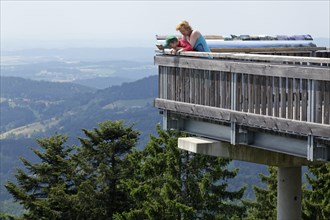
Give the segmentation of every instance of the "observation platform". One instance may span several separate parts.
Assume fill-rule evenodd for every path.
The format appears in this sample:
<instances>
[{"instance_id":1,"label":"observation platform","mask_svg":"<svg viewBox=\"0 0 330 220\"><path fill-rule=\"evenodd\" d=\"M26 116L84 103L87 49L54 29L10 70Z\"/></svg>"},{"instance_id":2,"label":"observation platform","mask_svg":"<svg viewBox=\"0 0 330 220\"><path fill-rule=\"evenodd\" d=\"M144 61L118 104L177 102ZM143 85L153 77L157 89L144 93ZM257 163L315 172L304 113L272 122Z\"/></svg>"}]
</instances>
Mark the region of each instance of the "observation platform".
<instances>
[{"instance_id":1,"label":"observation platform","mask_svg":"<svg viewBox=\"0 0 330 220\"><path fill-rule=\"evenodd\" d=\"M277 220L290 219L301 219L302 214L301 203L302 199L301 178L301 166L306 165L326 163L330 161L330 55L329 49L314 46L297 47L217 48L211 48L212 53L194 52L183 52L178 55L173 55L168 51L158 51L154 59L159 71L159 96L155 100L154 104L163 114L163 129L178 129L196 136L178 139L178 147L191 152L269 165L278 166L277 213Z\"/></svg>"},{"instance_id":2,"label":"observation platform","mask_svg":"<svg viewBox=\"0 0 330 220\"><path fill-rule=\"evenodd\" d=\"M233 147L241 146L255 148L264 151L275 152L286 157L298 157L301 165L309 164L314 161L330 162L330 58L309 57L318 54L318 50L308 51L304 49L293 56L291 51L281 51L282 54L286 52L292 56L237 53L220 53L182 52L179 56L171 55L168 50L155 55L155 63L159 69L159 96L155 101L155 107L159 108L164 115L164 129L178 129L201 137L228 143ZM265 163L259 160L247 160L251 162ZM281 161L275 162L271 165L282 165ZM268 53L276 53L280 50L272 51L268 49ZM323 49L322 56L327 56ZM290 164L286 158L286 165ZM259 47L256 52L261 52Z\"/></svg>"}]
</instances>

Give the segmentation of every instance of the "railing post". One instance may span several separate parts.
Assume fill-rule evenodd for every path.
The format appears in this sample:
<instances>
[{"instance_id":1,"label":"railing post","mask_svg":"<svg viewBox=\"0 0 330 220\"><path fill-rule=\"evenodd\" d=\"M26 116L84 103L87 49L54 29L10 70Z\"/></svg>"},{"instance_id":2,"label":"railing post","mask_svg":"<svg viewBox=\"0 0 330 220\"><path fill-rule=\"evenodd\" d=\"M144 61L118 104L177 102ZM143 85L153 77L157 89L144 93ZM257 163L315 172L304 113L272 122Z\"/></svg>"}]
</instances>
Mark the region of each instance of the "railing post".
<instances>
[{"instance_id":1,"label":"railing post","mask_svg":"<svg viewBox=\"0 0 330 220\"><path fill-rule=\"evenodd\" d=\"M308 100L307 117L307 121L310 122L314 122L315 120L315 81L313 80L308 80ZM307 148L307 160L313 161L314 159L314 145L315 147L314 140L314 136L312 135L308 135Z\"/></svg>"},{"instance_id":2,"label":"railing post","mask_svg":"<svg viewBox=\"0 0 330 220\"><path fill-rule=\"evenodd\" d=\"M231 80L231 110L236 110L237 104L236 100L237 92L237 74L235 73L231 73L232 75ZM235 122L231 122L231 144L235 145L236 144L237 132L237 127Z\"/></svg>"}]
</instances>

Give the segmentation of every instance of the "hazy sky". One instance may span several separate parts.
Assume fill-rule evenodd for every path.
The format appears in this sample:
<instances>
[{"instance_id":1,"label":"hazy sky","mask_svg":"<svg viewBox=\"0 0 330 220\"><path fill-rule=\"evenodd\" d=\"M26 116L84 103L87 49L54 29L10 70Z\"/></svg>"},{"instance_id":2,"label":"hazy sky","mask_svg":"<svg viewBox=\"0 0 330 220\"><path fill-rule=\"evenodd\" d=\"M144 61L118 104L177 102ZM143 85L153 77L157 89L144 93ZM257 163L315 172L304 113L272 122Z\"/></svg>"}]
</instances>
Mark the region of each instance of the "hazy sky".
<instances>
[{"instance_id":1,"label":"hazy sky","mask_svg":"<svg viewBox=\"0 0 330 220\"><path fill-rule=\"evenodd\" d=\"M184 19L189 21L193 28L200 31L204 34L214 34L228 36L232 34L264 34L268 35L287 34L310 34L314 37L330 37L329 22L330 18L329 11L330 5L329 0L319 1L184 1L58 1L19 1L1 0L1 48L17 48L22 47L26 48L37 47L85 47L95 46L99 47L130 46L152 47L155 42L155 34L179 34L175 30L175 25Z\"/></svg>"}]
</instances>

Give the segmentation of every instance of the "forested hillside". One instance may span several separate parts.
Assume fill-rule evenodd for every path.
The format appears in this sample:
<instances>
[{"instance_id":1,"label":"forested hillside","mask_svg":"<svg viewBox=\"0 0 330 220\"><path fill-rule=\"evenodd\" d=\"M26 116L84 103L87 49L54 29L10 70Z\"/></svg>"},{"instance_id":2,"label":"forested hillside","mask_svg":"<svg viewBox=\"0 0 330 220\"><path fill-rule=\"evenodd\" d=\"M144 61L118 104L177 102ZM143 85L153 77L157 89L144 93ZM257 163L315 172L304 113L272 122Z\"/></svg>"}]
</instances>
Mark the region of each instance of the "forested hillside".
<instances>
[{"instance_id":1,"label":"forested hillside","mask_svg":"<svg viewBox=\"0 0 330 220\"><path fill-rule=\"evenodd\" d=\"M35 138L52 136L57 133L61 134L65 134L69 136L68 144L77 144L77 138L83 135L82 129L92 129L96 127L98 123L108 120L124 120L125 124L134 124L134 128L141 132L137 144L138 149L143 149L148 141L150 134L155 134L155 126L163 120L157 109L153 107L153 101L157 94L157 76L152 76L130 83L125 83L120 86L113 86L105 89L97 90L69 83L58 83L28 80L17 78L11 78L3 77L4 81L7 85L2 87L1 98L1 149L0 153L1 159L1 200L10 198L7 191L4 190L3 183L8 180L13 180L13 174L15 171L15 167L21 167L22 165L18 158L23 155L33 162L37 161L37 157L32 153L29 147L36 147ZM230 169L241 168L235 179L229 181L229 190L235 190L245 185L249 186L245 193L245 197L253 198L252 184L260 185L258 173L268 173L265 166L235 161L230 164ZM21 83L16 89L13 89L13 85ZM31 89L33 91L26 93L23 91ZM52 92L47 91L47 89L52 90Z\"/></svg>"}]
</instances>

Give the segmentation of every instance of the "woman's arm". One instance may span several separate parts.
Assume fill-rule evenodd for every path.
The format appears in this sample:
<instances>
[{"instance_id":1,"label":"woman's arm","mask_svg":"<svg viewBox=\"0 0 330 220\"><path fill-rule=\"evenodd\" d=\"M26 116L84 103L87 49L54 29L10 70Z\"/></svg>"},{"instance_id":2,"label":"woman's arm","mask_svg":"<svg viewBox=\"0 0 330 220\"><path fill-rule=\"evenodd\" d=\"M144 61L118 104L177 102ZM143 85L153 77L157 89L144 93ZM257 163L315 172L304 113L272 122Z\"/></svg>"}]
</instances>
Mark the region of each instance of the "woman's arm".
<instances>
[{"instance_id":1,"label":"woman's arm","mask_svg":"<svg viewBox=\"0 0 330 220\"><path fill-rule=\"evenodd\" d=\"M200 35L200 32L198 31L194 31L196 30L192 31L191 35L190 36L189 42L192 47L194 48L194 46L196 42Z\"/></svg>"}]
</instances>

